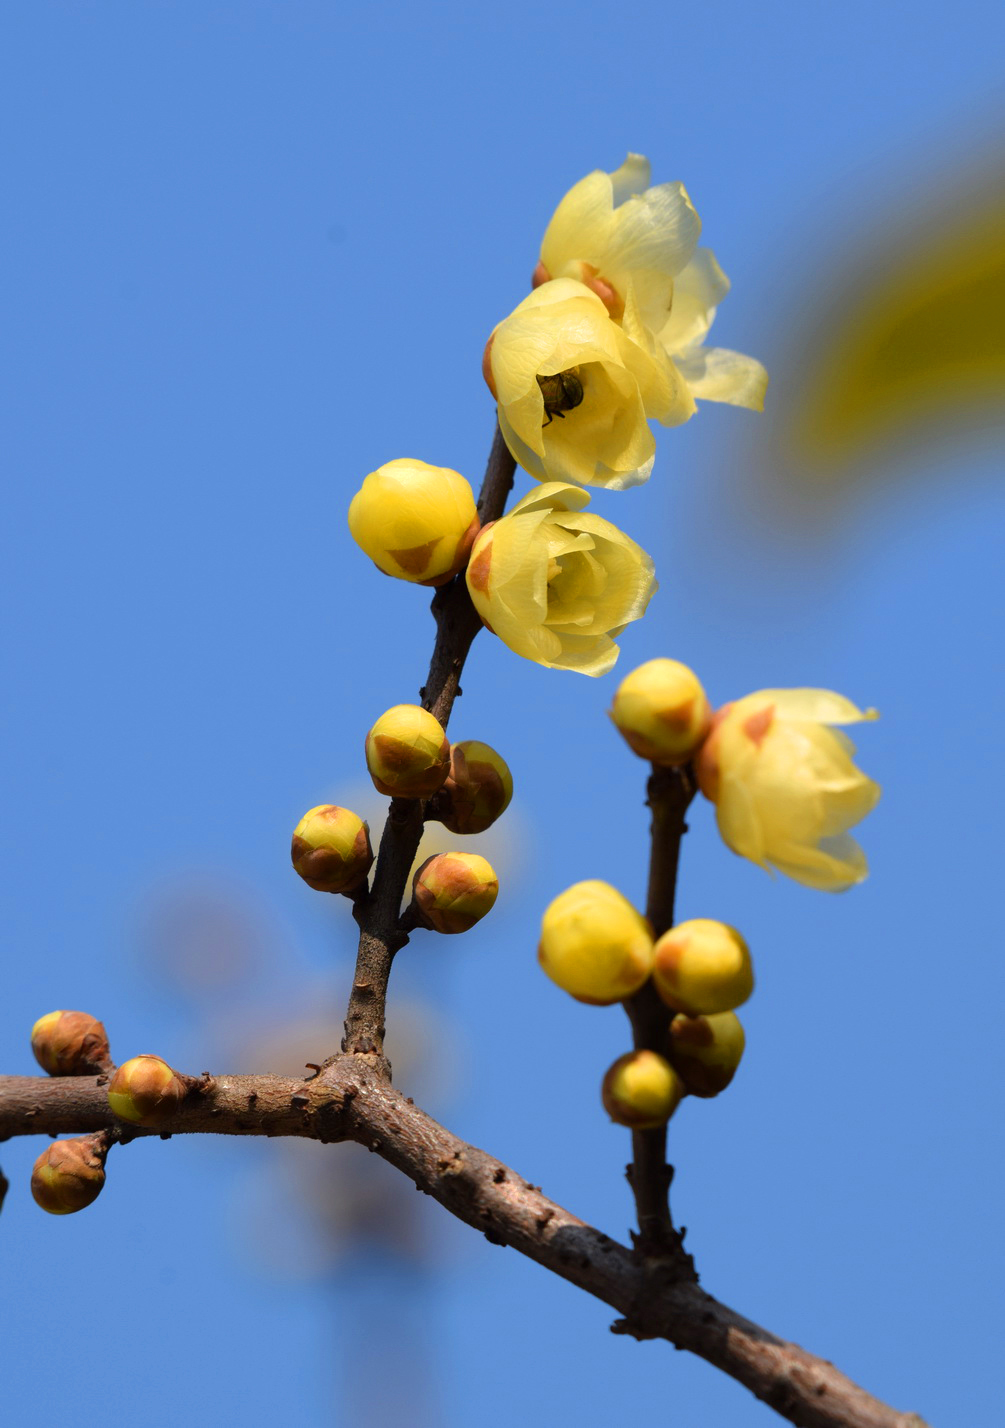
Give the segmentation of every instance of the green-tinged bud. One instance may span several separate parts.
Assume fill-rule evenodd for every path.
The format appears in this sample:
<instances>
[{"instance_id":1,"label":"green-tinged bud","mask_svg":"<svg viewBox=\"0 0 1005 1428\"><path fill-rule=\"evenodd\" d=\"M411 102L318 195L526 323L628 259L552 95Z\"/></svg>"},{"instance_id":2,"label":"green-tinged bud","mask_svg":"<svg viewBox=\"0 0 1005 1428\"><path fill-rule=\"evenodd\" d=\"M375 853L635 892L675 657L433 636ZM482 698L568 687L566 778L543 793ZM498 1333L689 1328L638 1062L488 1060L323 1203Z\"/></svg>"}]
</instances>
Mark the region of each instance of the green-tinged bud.
<instances>
[{"instance_id":1,"label":"green-tinged bud","mask_svg":"<svg viewBox=\"0 0 1005 1428\"><path fill-rule=\"evenodd\" d=\"M292 839L291 856L294 869L313 889L333 893L352 892L365 881L373 861L368 825L350 810L336 805L319 805L308 811L295 828Z\"/></svg>"},{"instance_id":2,"label":"green-tinged bud","mask_svg":"<svg viewBox=\"0 0 1005 1428\"><path fill-rule=\"evenodd\" d=\"M460 834L477 834L486 831L507 808L512 798L513 782L509 768L499 754L488 745L474 740L451 745L450 754L450 769L447 779L432 801L427 816L443 823L449 831Z\"/></svg>"},{"instance_id":3,"label":"green-tinged bud","mask_svg":"<svg viewBox=\"0 0 1005 1428\"><path fill-rule=\"evenodd\" d=\"M414 905L421 920L429 927L441 933L454 934L467 931L491 910L498 895L498 878L486 859L476 854L450 852L431 857L420 866L413 880Z\"/></svg>"},{"instance_id":4,"label":"green-tinged bud","mask_svg":"<svg viewBox=\"0 0 1005 1428\"><path fill-rule=\"evenodd\" d=\"M653 939L650 925L616 889L604 881L590 880L576 883L553 900L543 916L538 958L543 970L558 986L580 1001L595 1005L609 1005L635 993L649 977L653 966Z\"/></svg>"},{"instance_id":5,"label":"green-tinged bud","mask_svg":"<svg viewBox=\"0 0 1005 1428\"><path fill-rule=\"evenodd\" d=\"M349 529L355 541L383 573L414 583L437 587L447 582L463 567L479 527L472 487L462 475L448 468L434 467L420 460L398 459L387 463L366 477L349 508Z\"/></svg>"},{"instance_id":6,"label":"green-tinged bud","mask_svg":"<svg viewBox=\"0 0 1005 1428\"><path fill-rule=\"evenodd\" d=\"M32 1051L39 1065L52 1076L96 1075L108 1067L109 1044L103 1023L83 1012L59 1010L44 1015L33 1026L31 1036Z\"/></svg>"},{"instance_id":7,"label":"green-tinged bud","mask_svg":"<svg viewBox=\"0 0 1005 1428\"><path fill-rule=\"evenodd\" d=\"M704 1098L715 1097L730 1084L744 1052L745 1038L743 1027L734 1012L728 1012L696 1017L678 1016L671 1022L669 1059L679 1074L689 1094Z\"/></svg>"},{"instance_id":8,"label":"green-tinged bud","mask_svg":"<svg viewBox=\"0 0 1005 1428\"><path fill-rule=\"evenodd\" d=\"M112 1111L121 1119L145 1126L155 1126L168 1120L177 1112L188 1091L186 1081L161 1059L153 1055L142 1054L123 1063L116 1071L108 1087L108 1098Z\"/></svg>"},{"instance_id":9,"label":"green-tinged bud","mask_svg":"<svg viewBox=\"0 0 1005 1428\"><path fill-rule=\"evenodd\" d=\"M105 1143L94 1136L77 1139L58 1140L48 1146L37 1159L32 1170L31 1191L36 1203L49 1214L60 1215L74 1213L87 1207L96 1199L105 1182L104 1166L106 1151Z\"/></svg>"},{"instance_id":10,"label":"green-tinged bud","mask_svg":"<svg viewBox=\"0 0 1005 1428\"><path fill-rule=\"evenodd\" d=\"M703 688L694 673L684 665L667 657L648 661L627 675L615 693L610 716L632 749L640 756L660 766L675 766L687 763L700 746L711 726L711 710Z\"/></svg>"},{"instance_id":11,"label":"green-tinged bud","mask_svg":"<svg viewBox=\"0 0 1005 1428\"><path fill-rule=\"evenodd\" d=\"M715 920L694 919L679 924L663 935L656 944L653 974L657 991L664 1002L675 1010L692 1016L730 1011L748 999L755 985L748 945L735 929Z\"/></svg>"},{"instance_id":12,"label":"green-tinged bud","mask_svg":"<svg viewBox=\"0 0 1005 1428\"><path fill-rule=\"evenodd\" d=\"M617 1059L605 1075L602 1085L603 1104L612 1120L618 1124L637 1129L652 1129L663 1125L669 1120L685 1093L682 1081L672 1066L661 1056L651 1050L636 1050Z\"/></svg>"},{"instance_id":13,"label":"green-tinged bud","mask_svg":"<svg viewBox=\"0 0 1005 1428\"><path fill-rule=\"evenodd\" d=\"M418 706L402 704L392 707L379 718L366 736L365 751L368 770L377 789L387 796L413 799L428 798L442 786L450 769L450 746L442 727L434 715Z\"/></svg>"}]
</instances>

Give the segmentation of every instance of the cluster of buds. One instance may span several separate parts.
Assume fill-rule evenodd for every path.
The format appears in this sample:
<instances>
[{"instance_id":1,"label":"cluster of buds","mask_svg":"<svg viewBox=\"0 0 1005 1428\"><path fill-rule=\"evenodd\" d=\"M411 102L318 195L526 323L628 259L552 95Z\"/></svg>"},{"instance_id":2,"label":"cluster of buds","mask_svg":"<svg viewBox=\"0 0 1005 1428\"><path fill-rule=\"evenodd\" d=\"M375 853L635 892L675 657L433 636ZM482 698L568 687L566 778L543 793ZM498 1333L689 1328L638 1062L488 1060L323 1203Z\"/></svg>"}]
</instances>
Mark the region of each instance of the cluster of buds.
<instances>
[{"instance_id":1,"label":"cluster of buds","mask_svg":"<svg viewBox=\"0 0 1005 1428\"><path fill-rule=\"evenodd\" d=\"M543 969L556 984L582 1003L606 1006L636 995L649 980L672 1014L666 1043L660 1050L640 1049L618 1058L603 1078L603 1104L615 1122L641 1130L666 1123L685 1096L714 1097L730 1083L744 1049L744 1034L733 1010L748 999L754 986L748 945L736 930L720 922L702 918L680 923L657 940L649 923L618 890L605 882L593 880L575 884L552 901L543 916L538 956Z\"/></svg>"},{"instance_id":2,"label":"cluster of buds","mask_svg":"<svg viewBox=\"0 0 1005 1428\"><path fill-rule=\"evenodd\" d=\"M875 806L881 790L853 764L854 747L844 733L832 726L876 719L875 711L862 711L840 694L818 689L763 690L727 704L714 713L694 672L673 660L655 658L625 677L613 698L611 717L633 751L659 767L691 767L701 791L715 806L719 831L729 849L767 869L774 869L807 886L830 891L844 891L867 876L867 864L862 849L847 832Z\"/></svg>"},{"instance_id":3,"label":"cluster of buds","mask_svg":"<svg viewBox=\"0 0 1005 1428\"><path fill-rule=\"evenodd\" d=\"M157 1129L171 1119L193 1087L206 1084L181 1075L153 1054L136 1056L115 1069L103 1023L85 1012L59 1010L40 1017L31 1030L31 1047L38 1064L52 1076L99 1076L98 1085L105 1084L109 1107L117 1118L134 1126ZM105 1162L112 1137L105 1131L93 1135L53 1142L36 1160L31 1177L31 1192L38 1205L49 1213L63 1215L88 1207L97 1197L105 1183Z\"/></svg>"},{"instance_id":4,"label":"cluster of buds","mask_svg":"<svg viewBox=\"0 0 1005 1428\"><path fill-rule=\"evenodd\" d=\"M399 800L422 802L424 820L439 821L452 832L467 835L485 832L508 807L513 793L513 777L504 759L488 744L471 740L451 745L437 717L420 706L402 704L385 711L369 730L365 742L366 765L377 791ZM320 805L304 815L293 834L292 860L295 870L313 889L356 896L364 894L373 858L367 824L350 810L334 805ZM490 911L498 894L498 878L484 856L452 851L427 859L414 875L407 924L450 934L466 931Z\"/></svg>"}]
</instances>

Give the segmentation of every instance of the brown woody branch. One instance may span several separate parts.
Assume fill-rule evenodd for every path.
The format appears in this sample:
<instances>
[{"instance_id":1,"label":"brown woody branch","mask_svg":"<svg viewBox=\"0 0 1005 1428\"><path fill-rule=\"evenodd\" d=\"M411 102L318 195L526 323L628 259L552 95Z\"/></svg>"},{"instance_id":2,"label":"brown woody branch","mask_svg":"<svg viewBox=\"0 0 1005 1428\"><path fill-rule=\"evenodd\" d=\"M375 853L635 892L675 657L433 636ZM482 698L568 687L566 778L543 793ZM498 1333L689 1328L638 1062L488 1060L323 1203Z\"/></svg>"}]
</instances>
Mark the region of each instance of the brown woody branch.
<instances>
[{"instance_id":1,"label":"brown woody branch","mask_svg":"<svg viewBox=\"0 0 1005 1428\"><path fill-rule=\"evenodd\" d=\"M295 1135L323 1141L353 1140L376 1152L461 1220L484 1233L491 1242L509 1246L614 1308L621 1317L613 1331L643 1338L661 1338L690 1351L738 1380L785 1418L803 1428L925 1428L918 1417L897 1412L866 1393L827 1362L755 1325L706 1293L693 1278L682 1279L663 1259L642 1258L566 1211L502 1162L453 1136L390 1085L364 1056L342 1055L309 1082L273 1076L223 1076L198 1083L174 1116L151 1132L121 1123L111 1112L102 1078L0 1077L0 1137L38 1133L73 1134L106 1130L123 1142L139 1135L199 1132L240 1135Z\"/></svg>"},{"instance_id":2,"label":"brown woody branch","mask_svg":"<svg viewBox=\"0 0 1005 1428\"><path fill-rule=\"evenodd\" d=\"M651 850L646 914L658 938L673 925L677 874L682 837L686 831L685 813L696 791L691 769L653 767L647 790L651 815ZM632 1162L626 1173L635 1198L639 1230L636 1247L641 1255L663 1257L678 1277L696 1279L693 1262L683 1249L681 1237L674 1228L669 1205L669 1192L673 1171L666 1161L667 1127L632 1131ZM651 980L624 1004L632 1025L634 1048L666 1053L672 1014L657 994Z\"/></svg>"},{"instance_id":3,"label":"brown woody branch","mask_svg":"<svg viewBox=\"0 0 1005 1428\"><path fill-rule=\"evenodd\" d=\"M390 1066L383 1053L386 992L394 956L409 938L399 916L407 881L422 836L424 808L419 800L392 799L381 838L375 873L370 891L355 899L354 915L360 928L356 967L346 1018L342 1051L375 1055L380 1068L390 1076ZM446 729L454 700L460 692L460 677L470 645L481 627L462 573L437 591L431 606L438 629L426 683L421 692L422 703ZM516 467L497 426L478 503L478 516L483 525L502 515Z\"/></svg>"}]
</instances>

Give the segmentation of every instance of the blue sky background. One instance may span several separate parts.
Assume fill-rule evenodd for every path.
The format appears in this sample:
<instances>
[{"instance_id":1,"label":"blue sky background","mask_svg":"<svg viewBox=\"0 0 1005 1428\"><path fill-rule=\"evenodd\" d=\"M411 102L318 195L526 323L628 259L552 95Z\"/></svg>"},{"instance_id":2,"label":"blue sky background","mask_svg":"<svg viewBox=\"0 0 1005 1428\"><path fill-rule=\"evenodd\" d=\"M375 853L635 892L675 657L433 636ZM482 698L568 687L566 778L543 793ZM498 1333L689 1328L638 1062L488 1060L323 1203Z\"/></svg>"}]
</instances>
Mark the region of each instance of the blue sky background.
<instances>
[{"instance_id":1,"label":"blue sky background","mask_svg":"<svg viewBox=\"0 0 1005 1428\"><path fill-rule=\"evenodd\" d=\"M324 1057L338 1037L354 931L346 905L303 887L288 868L289 831L308 805L359 798L364 730L387 705L416 697L432 642L425 592L379 577L347 536L345 508L363 476L386 459L412 454L480 479L494 415L478 371L487 332L524 294L547 216L571 182L640 149L659 179L684 179L734 288L716 320L716 341L760 356L776 374L769 400L784 414L789 343L804 313L911 196L932 201L999 132L1005 20L998 5L595 4L588 9L292 3L35 3L0 16L5 376L4 664L6 679L2 918L7 964L0 1019L3 1070L31 1073L30 1024L57 1005L102 1016L118 1058L153 1050L186 1070L239 1070ZM841 899L771 880L721 847L708 806L696 806L683 861L679 914L722 917L747 933L758 973L744 1066L727 1096L683 1107L672 1127L675 1209L710 1290L941 1428L968 1428L995 1418L1003 1261L1000 1221L1002 675L990 616L1001 597L1001 429L961 428L861 492L831 528L800 532L746 486L760 419L709 405L685 428L663 434L649 485L592 503L651 550L663 585L645 620L624 635L621 671L660 653L688 661L717 702L766 685L829 685L883 711L858 744L885 797L862 831L874 875ZM461 1228L354 1149L233 1144L192 1137L114 1151L105 1192L89 1212L58 1221L37 1211L26 1188L38 1141L0 1146L11 1189L0 1223L4 1421L29 1423L44 1400L97 1392L108 1428L232 1422L305 1428L358 1421L367 1372L380 1364L371 1426L646 1421L700 1428L757 1428L776 1417L697 1359L609 1335L610 1310ZM533 959L540 911L570 881L602 875L641 900L645 874L644 770L605 720L615 682L539 670L485 635L477 641L451 732L490 741L511 761L518 795L493 844L504 888L492 917L465 938L416 937L393 976L404 1015L398 1080L455 1130L509 1161L568 1207L624 1239L630 1221L625 1132L607 1124L596 1091L604 1069L630 1042L622 1013L575 1005L542 977Z\"/></svg>"}]
</instances>

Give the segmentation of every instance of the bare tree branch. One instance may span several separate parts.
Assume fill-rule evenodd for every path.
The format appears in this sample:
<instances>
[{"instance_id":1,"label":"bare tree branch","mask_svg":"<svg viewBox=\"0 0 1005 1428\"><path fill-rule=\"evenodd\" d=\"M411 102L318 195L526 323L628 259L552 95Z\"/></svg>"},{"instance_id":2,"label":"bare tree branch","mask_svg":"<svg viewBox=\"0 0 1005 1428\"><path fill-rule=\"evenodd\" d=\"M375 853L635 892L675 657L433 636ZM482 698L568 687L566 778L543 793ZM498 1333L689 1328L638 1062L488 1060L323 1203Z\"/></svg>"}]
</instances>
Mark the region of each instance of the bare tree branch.
<instances>
[{"instance_id":1,"label":"bare tree branch","mask_svg":"<svg viewBox=\"0 0 1005 1428\"><path fill-rule=\"evenodd\" d=\"M398 920L408 876L423 832L424 804L419 800L392 799L380 842L379 852L371 890L355 900L354 915L360 928L356 968L346 1018L342 1051L375 1054L387 1075L391 1069L383 1053L386 994L393 958L409 938ZM481 627L462 573L436 593L431 606L438 630L426 683L421 693L423 706L446 728L469 647ZM500 518L512 483L516 465L497 426L478 503L478 516L483 525Z\"/></svg>"},{"instance_id":2,"label":"bare tree branch","mask_svg":"<svg viewBox=\"0 0 1005 1428\"><path fill-rule=\"evenodd\" d=\"M739 1381L785 1418L803 1428L925 1428L920 1418L893 1410L865 1392L828 1363L742 1317L703 1291L694 1278L682 1279L663 1258L640 1256L569 1213L502 1162L452 1135L389 1084L376 1069L373 1056L342 1055L313 1080L300 1081L274 1076L221 1076L197 1084L177 1112L154 1132L123 1124L110 1112L104 1078L0 1077L0 1137L38 1133L71 1134L108 1130L121 1142L143 1135L207 1132L238 1135L294 1135L325 1141L355 1140L381 1156L461 1220L484 1233L491 1242L509 1246L614 1308L622 1317L613 1330L643 1338L662 1338L699 1356Z\"/></svg>"},{"instance_id":3,"label":"bare tree branch","mask_svg":"<svg viewBox=\"0 0 1005 1428\"><path fill-rule=\"evenodd\" d=\"M686 830L685 813L697 790L690 768L654 768L648 782L648 805L651 810L651 850L646 914L657 938L673 925L677 875L681 841ZM633 1158L626 1174L634 1194L639 1227L638 1248L643 1255L663 1255L680 1277L695 1279L693 1262L683 1249L681 1238L673 1226L668 1197L673 1171L666 1161L667 1127L632 1131ZM632 1024L634 1047L666 1055L672 1013L659 997L651 980L623 1004Z\"/></svg>"}]
</instances>

